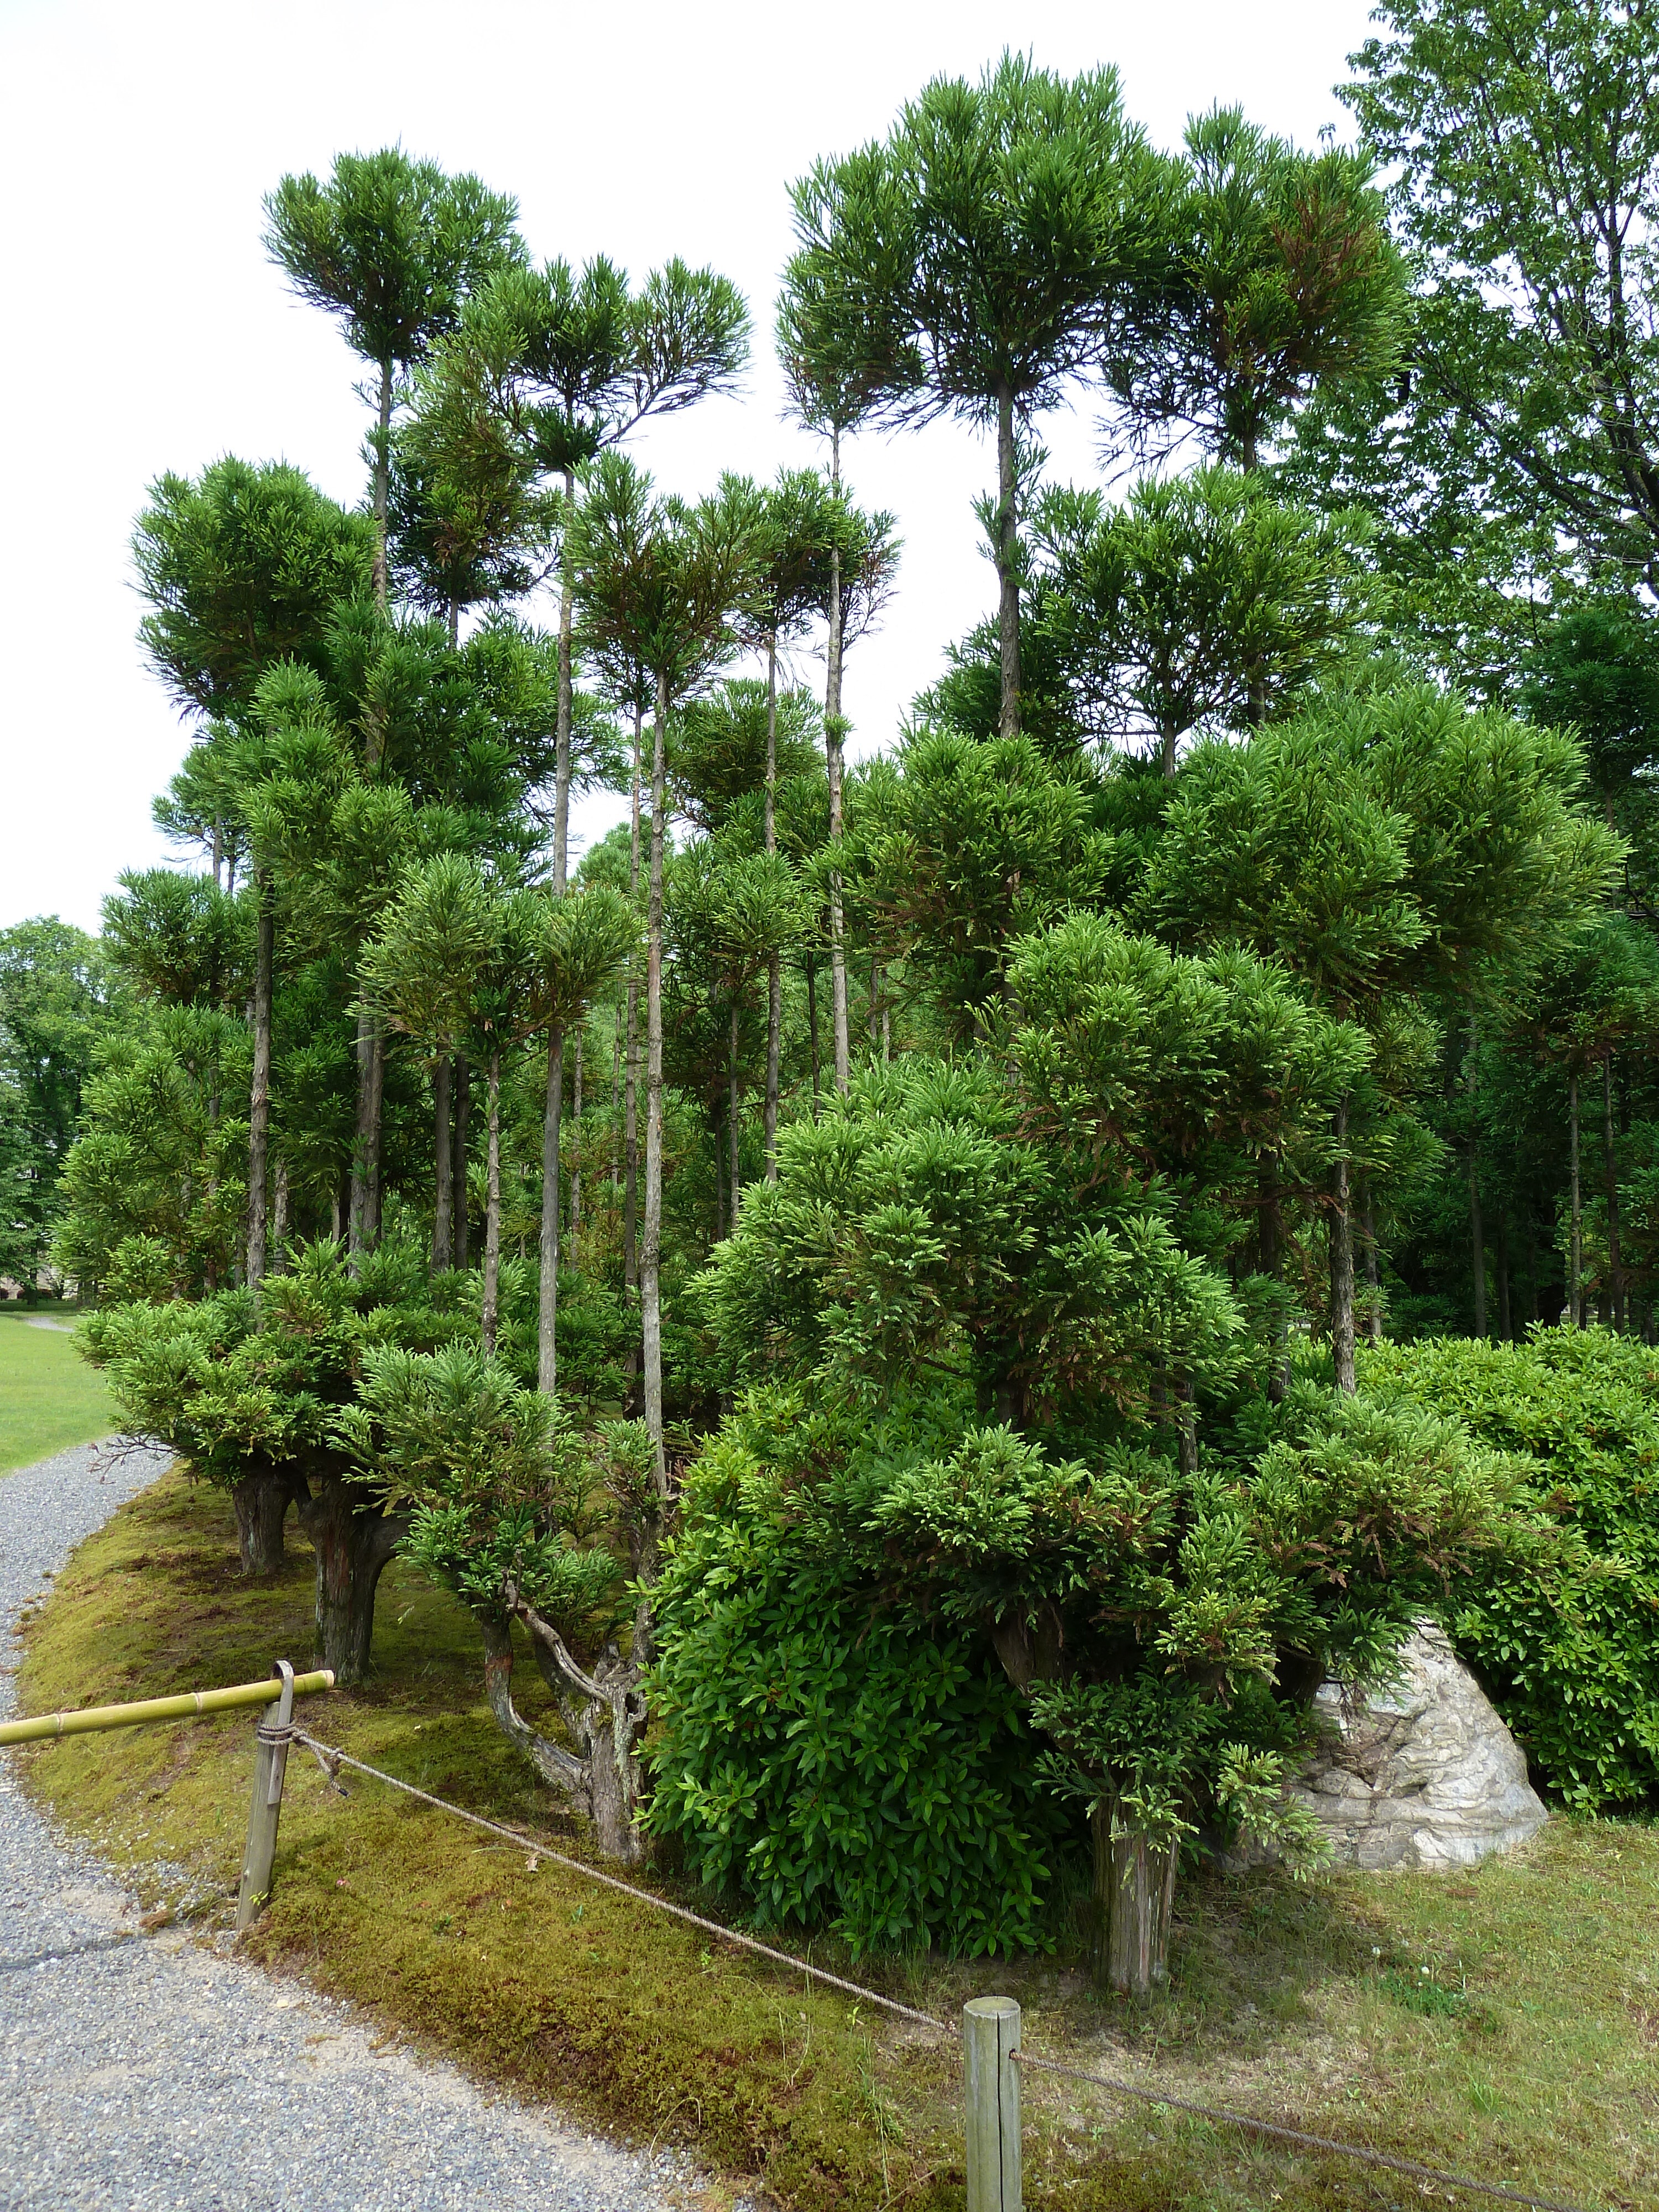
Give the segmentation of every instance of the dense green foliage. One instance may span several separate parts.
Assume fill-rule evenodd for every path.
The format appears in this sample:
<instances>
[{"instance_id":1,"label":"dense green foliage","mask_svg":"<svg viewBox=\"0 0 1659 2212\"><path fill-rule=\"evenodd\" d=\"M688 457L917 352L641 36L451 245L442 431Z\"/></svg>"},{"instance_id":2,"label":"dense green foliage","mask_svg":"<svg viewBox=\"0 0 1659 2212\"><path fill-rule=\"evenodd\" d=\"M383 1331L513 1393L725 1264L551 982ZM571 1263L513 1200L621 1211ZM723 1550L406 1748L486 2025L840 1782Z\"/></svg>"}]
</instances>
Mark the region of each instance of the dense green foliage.
<instances>
[{"instance_id":1,"label":"dense green foliage","mask_svg":"<svg viewBox=\"0 0 1659 2212\"><path fill-rule=\"evenodd\" d=\"M128 1419L231 1493L248 1572L271 1572L291 1509L317 1549L319 1642L345 1675L368 1668L375 1581L397 1545L472 1615L493 1721L614 1856L637 1860L647 1826L769 1922L835 1925L854 1942L1001 1949L1039 1940L1046 1883L1081 1808L1094 1843L1099 1971L1139 1991L1158 1973L1182 1839L1249 1832L1306 1869L1319 1838L1283 1789L1322 1674L1375 1680L1422 1609L1442 1612L1523 1729L1541 1777L1587 1808L1653 1798L1646 1364L1659 1304L1659 945L1653 928L1659 724L1645 451L1650 271L1609 255L1607 213L1647 209L1652 26L1613 7L1390 5L1348 91L1374 145L1303 151L1220 106L1158 152L1104 67L1067 81L1019 57L924 87L885 135L804 175L776 327L792 403L830 463L669 497L622 447L638 425L733 388L749 347L749 307L715 270L532 262L508 199L391 149L277 185L268 246L374 370L367 514L326 501L295 469L226 461L155 486L137 536L147 653L192 720L193 744L157 819L208 867L130 875L106 913L116 1019L94 966L40 940L76 1039L38 1079L79 1131L54 1197L58 1261L105 1301L87 1336ZM995 432L996 487L977 502L998 587L890 748L846 765L848 653L892 601L897 526L848 492L856 432L949 414ZM1046 483L1039 417L1086 394L1122 481ZM629 792L629 823L576 860L571 798L595 781ZM1571 109L1603 69L1631 90L1630 128ZM511 1683L527 1647L560 1719L526 1719ZM22 1058L0 1061L0 1146L15 1144ZM823 636L822 698L791 681L794 653Z\"/></svg>"},{"instance_id":2,"label":"dense green foliage","mask_svg":"<svg viewBox=\"0 0 1659 2212\"><path fill-rule=\"evenodd\" d=\"M847 1454L848 1423L804 1419L799 1400L764 1395L747 1404L703 1455L684 1499L684 1523L659 1587L652 1832L680 1838L688 1864L708 1882L740 1886L763 1924L811 1927L826 1922L855 1947L939 1943L973 1953L1024 1948L1042 1940L1042 1905L1060 1839L1054 1809L1039 1796L1020 1705L981 1635L941 1626L884 1583L860 1526L893 1463L921 1441L902 1413Z\"/></svg>"},{"instance_id":3,"label":"dense green foliage","mask_svg":"<svg viewBox=\"0 0 1659 2212\"><path fill-rule=\"evenodd\" d=\"M1546 1589L1507 1562L1486 1567L1452 1594L1446 1620L1522 1740L1534 1769L1567 1804L1592 1812L1650 1805L1659 1791L1659 1357L1650 1347L1602 1330L1540 1329L1525 1344L1489 1345L1450 1338L1387 1347L1367 1355L1363 1375L1367 1395L1389 1403L1409 1403L1460 1423L1486 1445L1533 1462L1526 1490L1536 1509L1550 1514L1583 1540L1583 1561L1565 1586Z\"/></svg>"}]
</instances>

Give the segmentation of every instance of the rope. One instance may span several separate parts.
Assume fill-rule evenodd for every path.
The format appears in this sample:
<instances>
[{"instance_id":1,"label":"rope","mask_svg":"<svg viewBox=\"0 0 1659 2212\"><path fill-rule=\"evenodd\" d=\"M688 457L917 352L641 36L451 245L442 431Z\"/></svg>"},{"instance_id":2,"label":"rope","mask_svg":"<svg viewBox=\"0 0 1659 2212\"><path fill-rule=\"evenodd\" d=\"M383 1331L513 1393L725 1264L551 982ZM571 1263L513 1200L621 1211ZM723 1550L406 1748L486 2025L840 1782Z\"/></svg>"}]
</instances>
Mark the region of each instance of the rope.
<instances>
[{"instance_id":1,"label":"rope","mask_svg":"<svg viewBox=\"0 0 1659 2212\"><path fill-rule=\"evenodd\" d=\"M826 1971L659 1897L637 1885L605 1873L520 1832L462 1808L319 1741L296 1727L260 1733L264 1741L299 1742L313 1751L331 1777L343 1765L371 1777L422 1802L508 1840L537 1858L544 1858L586 1879L658 1909L707 1934L807 1977L809 1985L815 1980L951 2039L955 2031L932 2016Z\"/></svg>"},{"instance_id":2,"label":"rope","mask_svg":"<svg viewBox=\"0 0 1659 2212\"><path fill-rule=\"evenodd\" d=\"M957 2031L934 2017L824 1970L559 1851L524 1832L465 1809L315 1739L296 1725L276 1728L262 1722L258 1731L261 1742L298 1743L308 1748L336 1789L339 1766L348 1766L428 1805L507 1840L531 1855L660 1911L719 1940L806 1977L809 1986L815 1980L952 2040ZM1303 2148L1325 2151L1451 2189L1462 2189L1532 2208L1534 2212L1586 2212L1584 2208L1433 2168L1425 2164L1298 2130L1232 2111L1205 2106L1164 2091L1079 2069L1016 2049L1011 2056L1023 2066L1100 2087L1117 2095L1171 2109Z\"/></svg>"},{"instance_id":3,"label":"rope","mask_svg":"<svg viewBox=\"0 0 1659 2212\"><path fill-rule=\"evenodd\" d=\"M1536 2212L1584 2212L1584 2208L1538 2197L1503 2185L1441 2171L1420 2163L1309 2133L1229 2110L1207 2106L1172 2094L1042 2059L1017 2047L1010 2056L1024 2066L1102 2087L1117 2094L1155 2105L1164 2106L1204 2119L1235 2125L1247 2131L1304 2148L1335 2153L1359 2161L1451 2188L1471 2191L1536 2209Z\"/></svg>"}]
</instances>

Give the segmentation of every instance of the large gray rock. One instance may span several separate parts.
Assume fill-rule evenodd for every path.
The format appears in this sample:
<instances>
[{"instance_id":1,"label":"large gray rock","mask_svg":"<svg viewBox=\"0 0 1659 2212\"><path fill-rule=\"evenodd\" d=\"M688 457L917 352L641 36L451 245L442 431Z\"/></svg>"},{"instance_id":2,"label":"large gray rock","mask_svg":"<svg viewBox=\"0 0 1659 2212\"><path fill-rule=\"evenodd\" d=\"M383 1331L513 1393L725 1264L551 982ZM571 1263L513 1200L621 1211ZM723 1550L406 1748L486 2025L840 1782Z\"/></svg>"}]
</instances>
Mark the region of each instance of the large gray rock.
<instances>
[{"instance_id":1,"label":"large gray rock","mask_svg":"<svg viewBox=\"0 0 1659 2212\"><path fill-rule=\"evenodd\" d=\"M1322 1728L1322 1747L1293 1786L1293 1794L1314 1810L1328 1832L1336 1859L1368 1869L1464 1867L1526 1840L1542 1826L1548 1814L1528 1781L1526 1758L1439 1626L1425 1621L1401 1648L1397 1682L1360 1700L1350 1700L1337 1684L1324 1685L1315 1701Z\"/></svg>"}]
</instances>

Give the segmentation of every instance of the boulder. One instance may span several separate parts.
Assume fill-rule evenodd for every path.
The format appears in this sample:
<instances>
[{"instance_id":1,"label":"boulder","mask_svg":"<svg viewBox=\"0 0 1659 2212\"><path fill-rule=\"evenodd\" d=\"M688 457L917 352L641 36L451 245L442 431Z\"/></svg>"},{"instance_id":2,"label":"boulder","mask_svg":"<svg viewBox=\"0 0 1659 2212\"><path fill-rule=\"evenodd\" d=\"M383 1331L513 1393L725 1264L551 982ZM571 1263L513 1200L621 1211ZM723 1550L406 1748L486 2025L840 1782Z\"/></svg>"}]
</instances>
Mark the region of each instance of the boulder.
<instances>
[{"instance_id":1,"label":"boulder","mask_svg":"<svg viewBox=\"0 0 1659 2212\"><path fill-rule=\"evenodd\" d=\"M1337 1683L1327 1683L1316 1696L1322 1746L1292 1786L1294 1794L1314 1810L1329 1834L1336 1859L1367 1869L1466 1867L1529 1838L1548 1817L1528 1782L1525 1756L1440 1627L1424 1621L1400 1650L1398 1679L1389 1687L1352 1700Z\"/></svg>"}]
</instances>

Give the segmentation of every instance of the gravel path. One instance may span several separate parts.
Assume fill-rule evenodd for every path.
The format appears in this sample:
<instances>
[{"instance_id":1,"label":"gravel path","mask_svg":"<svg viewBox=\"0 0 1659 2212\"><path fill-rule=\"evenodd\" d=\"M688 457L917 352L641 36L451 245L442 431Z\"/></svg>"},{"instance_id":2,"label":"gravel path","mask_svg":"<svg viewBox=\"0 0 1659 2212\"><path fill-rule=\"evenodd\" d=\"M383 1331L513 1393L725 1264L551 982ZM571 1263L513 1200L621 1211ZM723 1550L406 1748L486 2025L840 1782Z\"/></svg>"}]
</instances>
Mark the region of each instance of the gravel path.
<instances>
[{"instance_id":1,"label":"gravel path","mask_svg":"<svg viewBox=\"0 0 1659 2212\"><path fill-rule=\"evenodd\" d=\"M376 2048L353 2008L279 1981L175 1931L146 1936L137 1928L137 1905L93 1858L58 1838L19 1789L7 1753L0 1751L0 2208L144 2212L204 2208L246 2212L445 2212L476 2202L505 2212L635 2212L705 2202L698 2179L681 2160L628 2152L514 2103L490 2103L456 2069ZM133 1459L99 1474L94 1447L80 1447L9 1476L0 1486L0 1717L14 1711L15 1618L76 1543L162 1470L164 1459Z\"/></svg>"}]
</instances>

